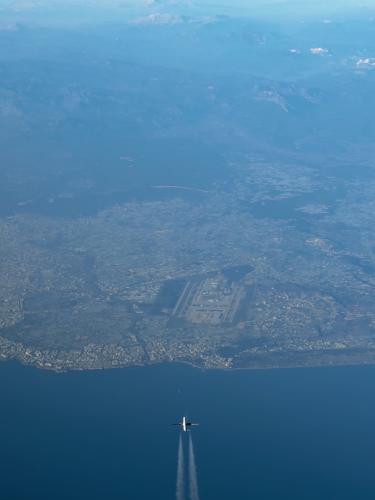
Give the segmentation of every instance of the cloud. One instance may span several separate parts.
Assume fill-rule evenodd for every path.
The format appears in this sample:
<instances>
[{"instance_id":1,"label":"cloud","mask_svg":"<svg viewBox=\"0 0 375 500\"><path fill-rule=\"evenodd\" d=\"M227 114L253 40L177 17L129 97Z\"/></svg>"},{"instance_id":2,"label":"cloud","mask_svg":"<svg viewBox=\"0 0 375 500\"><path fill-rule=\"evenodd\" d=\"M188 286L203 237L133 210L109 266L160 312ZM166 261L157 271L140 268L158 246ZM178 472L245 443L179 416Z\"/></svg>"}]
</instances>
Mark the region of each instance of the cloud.
<instances>
[{"instance_id":1,"label":"cloud","mask_svg":"<svg viewBox=\"0 0 375 500\"><path fill-rule=\"evenodd\" d=\"M143 17L138 18L130 21L131 24L142 25L172 25L181 23L183 20L181 16L172 14L156 12Z\"/></svg>"},{"instance_id":2,"label":"cloud","mask_svg":"<svg viewBox=\"0 0 375 500\"><path fill-rule=\"evenodd\" d=\"M362 58L357 61L357 66L362 67L366 67L364 66L371 67L375 67L375 58Z\"/></svg>"},{"instance_id":3,"label":"cloud","mask_svg":"<svg viewBox=\"0 0 375 500\"><path fill-rule=\"evenodd\" d=\"M311 54L317 55L321 55L329 53L328 52L328 50L324 48L319 48L319 47L317 48L311 48L309 49Z\"/></svg>"},{"instance_id":4,"label":"cloud","mask_svg":"<svg viewBox=\"0 0 375 500\"><path fill-rule=\"evenodd\" d=\"M144 0L145 4L149 6L162 6L181 5L185 5L183 6L189 5L189 6L193 5L193 4L192 0Z\"/></svg>"}]
</instances>

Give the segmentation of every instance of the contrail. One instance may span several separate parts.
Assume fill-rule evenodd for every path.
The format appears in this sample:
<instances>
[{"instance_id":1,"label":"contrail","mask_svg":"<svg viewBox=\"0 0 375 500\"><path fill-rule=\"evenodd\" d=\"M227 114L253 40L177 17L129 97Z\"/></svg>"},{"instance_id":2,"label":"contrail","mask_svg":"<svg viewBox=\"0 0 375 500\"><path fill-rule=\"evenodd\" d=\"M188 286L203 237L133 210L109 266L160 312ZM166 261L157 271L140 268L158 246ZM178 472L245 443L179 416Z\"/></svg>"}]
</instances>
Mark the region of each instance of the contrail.
<instances>
[{"instance_id":1,"label":"contrail","mask_svg":"<svg viewBox=\"0 0 375 500\"><path fill-rule=\"evenodd\" d=\"M199 492L198 487L197 474L195 460L193 444L191 432L189 432L189 472L190 494L190 500L199 500Z\"/></svg>"},{"instance_id":2,"label":"contrail","mask_svg":"<svg viewBox=\"0 0 375 500\"><path fill-rule=\"evenodd\" d=\"M176 500L184 500L185 498L184 472L184 452L183 447L182 436L180 432L178 454L177 476L176 489Z\"/></svg>"}]
</instances>

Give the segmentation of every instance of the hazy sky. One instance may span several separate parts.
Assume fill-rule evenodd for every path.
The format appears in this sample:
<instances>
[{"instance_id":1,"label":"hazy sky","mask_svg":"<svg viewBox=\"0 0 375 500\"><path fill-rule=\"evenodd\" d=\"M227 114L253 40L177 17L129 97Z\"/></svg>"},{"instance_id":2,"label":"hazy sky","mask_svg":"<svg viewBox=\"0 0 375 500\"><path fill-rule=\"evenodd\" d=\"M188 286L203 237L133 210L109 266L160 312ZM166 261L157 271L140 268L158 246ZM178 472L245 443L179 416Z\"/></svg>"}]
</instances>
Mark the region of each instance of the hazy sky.
<instances>
[{"instance_id":1,"label":"hazy sky","mask_svg":"<svg viewBox=\"0 0 375 500\"><path fill-rule=\"evenodd\" d=\"M217 6L218 8L223 7L227 10L238 11L256 12L273 15L277 13L288 15L325 15L330 13L343 12L354 9L361 10L364 8L375 8L375 0L229 0L205 0L201 2L197 0L193 4L198 5Z\"/></svg>"},{"instance_id":2,"label":"hazy sky","mask_svg":"<svg viewBox=\"0 0 375 500\"><path fill-rule=\"evenodd\" d=\"M112 17L117 20L120 12L122 18L132 17L138 13L153 12L177 12L185 14L206 14L213 15L217 14L259 16L266 19L279 18L306 18L310 16L325 18L331 15L344 14L349 11L360 12L365 8L375 8L375 0L0 0L0 22L7 16L19 17L23 20L31 19L58 18L57 12L64 12L64 19L85 18L95 18L99 15L104 15L103 19Z\"/></svg>"}]
</instances>

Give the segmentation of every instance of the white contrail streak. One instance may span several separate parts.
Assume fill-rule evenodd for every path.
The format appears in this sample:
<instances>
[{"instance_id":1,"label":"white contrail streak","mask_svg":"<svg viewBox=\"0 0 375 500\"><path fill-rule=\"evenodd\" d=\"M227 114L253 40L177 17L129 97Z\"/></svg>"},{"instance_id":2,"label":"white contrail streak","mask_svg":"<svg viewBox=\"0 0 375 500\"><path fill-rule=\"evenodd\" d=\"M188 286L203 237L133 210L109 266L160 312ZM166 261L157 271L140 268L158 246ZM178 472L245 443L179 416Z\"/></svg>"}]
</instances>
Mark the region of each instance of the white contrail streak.
<instances>
[{"instance_id":1,"label":"white contrail streak","mask_svg":"<svg viewBox=\"0 0 375 500\"><path fill-rule=\"evenodd\" d=\"M176 500L185 500L185 495L184 472L184 454L182 436L180 432L178 454L177 476L176 489Z\"/></svg>"},{"instance_id":2,"label":"white contrail streak","mask_svg":"<svg viewBox=\"0 0 375 500\"><path fill-rule=\"evenodd\" d=\"M190 500L199 500L199 494L197 476L193 444L191 433L189 431L189 473L190 495Z\"/></svg>"}]
</instances>

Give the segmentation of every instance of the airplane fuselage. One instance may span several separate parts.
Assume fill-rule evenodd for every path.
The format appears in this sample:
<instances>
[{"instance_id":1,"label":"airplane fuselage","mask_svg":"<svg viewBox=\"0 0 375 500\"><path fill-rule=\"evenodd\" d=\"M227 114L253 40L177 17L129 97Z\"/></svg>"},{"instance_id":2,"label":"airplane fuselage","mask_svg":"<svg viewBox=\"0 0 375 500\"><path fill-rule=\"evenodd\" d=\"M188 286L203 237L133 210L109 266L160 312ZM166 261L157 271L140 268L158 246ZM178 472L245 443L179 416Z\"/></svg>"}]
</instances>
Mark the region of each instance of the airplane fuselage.
<instances>
[{"instance_id":1,"label":"airplane fuselage","mask_svg":"<svg viewBox=\"0 0 375 500\"><path fill-rule=\"evenodd\" d=\"M183 432L187 432L187 425L188 425L186 417L184 416L181 423L182 428Z\"/></svg>"},{"instance_id":2,"label":"airplane fuselage","mask_svg":"<svg viewBox=\"0 0 375 500\"><path fill-rule=\"evenodd\" d=\"M186 416L182 416L182 421L176 424L172 424L175 425L181 426L180 427L183 432L187 432L191 426L195 426L199 425L199 424L188 421L188 420Z\"/></svg>"}]
</instances>

